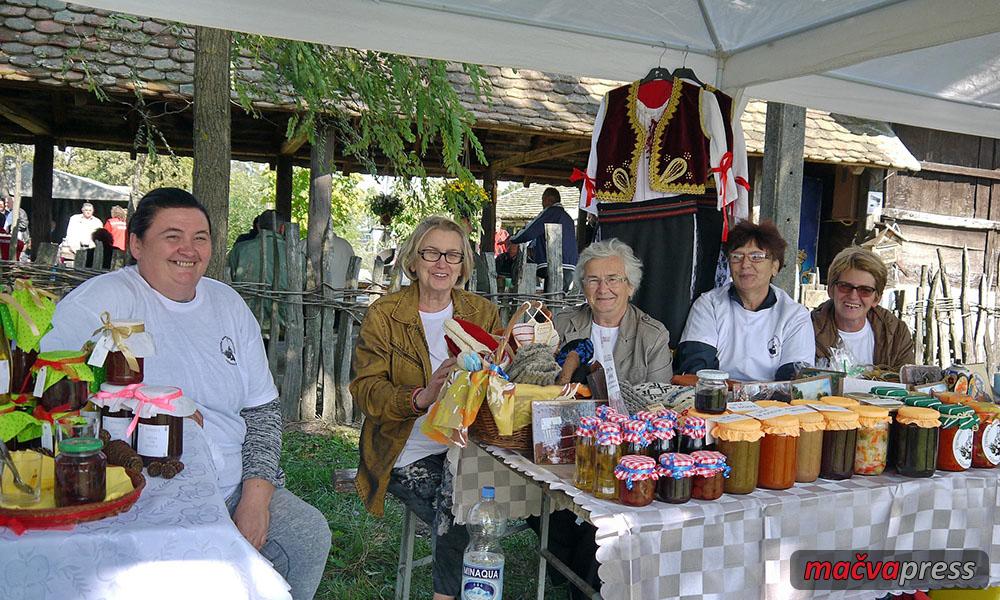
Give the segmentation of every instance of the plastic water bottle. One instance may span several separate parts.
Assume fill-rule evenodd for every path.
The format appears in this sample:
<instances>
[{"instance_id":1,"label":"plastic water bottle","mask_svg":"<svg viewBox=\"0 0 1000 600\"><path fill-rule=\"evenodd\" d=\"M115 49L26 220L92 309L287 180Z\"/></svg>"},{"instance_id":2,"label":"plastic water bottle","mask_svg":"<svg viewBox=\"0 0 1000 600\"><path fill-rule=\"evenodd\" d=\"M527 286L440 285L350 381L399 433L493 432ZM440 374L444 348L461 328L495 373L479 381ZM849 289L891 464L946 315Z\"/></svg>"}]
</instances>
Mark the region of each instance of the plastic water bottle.
<instances>
[{"instance_id":1,"label":"plastic water bottle","mask_svg":"<svg viewBox=\"0 0 1000 600\"><path fill-rule=\"evenodd\" d=\"M501 544L507 521L503 508L495 502L495 489L490 486L484 486L481 493L481 500L471 508L467 521L467 526L470 536L470 542L464 553L461 592L461 600L502 600L504 560Z\"/></svg>"}]
</instances>

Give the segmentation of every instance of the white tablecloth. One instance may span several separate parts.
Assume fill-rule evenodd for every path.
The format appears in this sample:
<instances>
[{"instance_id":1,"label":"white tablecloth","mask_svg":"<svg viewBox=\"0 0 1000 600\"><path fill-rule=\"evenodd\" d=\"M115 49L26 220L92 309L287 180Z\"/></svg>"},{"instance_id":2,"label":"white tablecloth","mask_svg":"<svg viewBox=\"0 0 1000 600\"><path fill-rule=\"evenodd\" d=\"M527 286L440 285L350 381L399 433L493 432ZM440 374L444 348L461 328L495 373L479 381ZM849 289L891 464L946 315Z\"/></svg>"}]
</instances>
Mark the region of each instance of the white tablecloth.
<instances>
[{"instance_id":1,"label":"white tablecloth","mask_svg":"<svg viewBox=\"0 0 1000 600\"><path fill-rule=\"evenodd\" d=\"M189 420L185 425L183 461L187 468L172 480L146 476L146 486L136 504L129 511L112 518L76 525L72 531L29 531L20 536L0 526L0 596L5 600L71 599L76 600L111 600L290 599L286 582L242 536L232 522L216 484L215 470L203 431Z\"/></svg>"},{"instance_id":2,"label":"white tablecloth","mask_svg":"<svg viewBox=\"0 0 1000 600\"><path fill-rule=\"evenodd\" d=\"M990 556L990 585L1000 585L1000 510L997 469L976 469L961 473L938 472L932 479L910 479L894 475L874 477L857 476L841 482L819 480L811 484L797 484L787 491L758 490L746 496L726 495L714 502L693 500L680 506L655 502L646 508L630 509L616 503L599 500L572 485L573 466L540 466L509 450L473 445L451 453L454 482L454 513L459 520L479 498L479 489L486 484L496 487L496 500L506 505L512 519L539 514L543 483L550 488L556 507L571 505L596 527L602 594L606 599L701 598L724 598L736 600L802 598L877 598L885 593L865 592L810 592L794 590L790 583L790 556L794 550L888 550L965 549L982 550Z\"/></svg>"}]
</instances>

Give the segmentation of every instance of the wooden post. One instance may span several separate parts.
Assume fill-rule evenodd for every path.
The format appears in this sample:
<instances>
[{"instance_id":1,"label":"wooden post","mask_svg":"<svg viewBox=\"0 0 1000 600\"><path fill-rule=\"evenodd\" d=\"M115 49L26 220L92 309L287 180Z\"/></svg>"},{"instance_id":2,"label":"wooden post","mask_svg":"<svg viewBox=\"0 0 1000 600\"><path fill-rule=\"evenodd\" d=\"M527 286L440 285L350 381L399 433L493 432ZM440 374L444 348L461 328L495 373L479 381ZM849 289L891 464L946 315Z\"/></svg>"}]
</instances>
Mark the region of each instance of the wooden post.
<instances>
[{"instance_id":1,"label":"wooden post","mask_svg":"<svg viewBox=\"0 0 1000 600\"><path fill-rule=\"evenodd\" d=\"M302 242L299 238L299 229L297 224L291 223L286 228L286 245L289 287L288 302L288 325L285 337L286 345L285 349L284 372L281 391L282 416L286 422L300 420L300 402L303 378L303 351L304 326L302 301L304 257L302 250ZM277 341L272 339L272 344Z\"/></svg>"},{"instance_id":2,"label":"wooden post","mask_svg":"<svg viewBox=\"0 0 1000 600\"><path fill-rule=\"evenodd\" d=\"M927 365L931 365L935 364L937 330L936 332L935 297L939 276L939 272L934 272L930 277L930 282L925 313L926 344L923 359L923 364Z\"/></svg>"},{"instance_id":3,"label":"wooden post","mask_svg":"<svg viewBox=\"0 0 1000 600\"><path fill-rule=\"evenodd\" d=\"M286 221L291 221L291 210L293 187L293 157L289 155L279 154L277 158L276 169L276 204L275 209L279 217Z\"/></svg>"},{"instance_id":4,"label":"wooden post","mask_svg":"<svg viewBox=\"0 0 1000 600\"><path fill-rule=\"evenodd\" d=\"M562 244L562 225L558 223L547 223L544 225L545 233L545 237L547 261L547 276L545 290L546 293L560 293L563 291Z\"/></svg>"},{"instance_id":5,"label":"wooden post","mask_svg":"<svg viewBox=\"0 0 1000 600\"><path fill-rule=\"evenodd\" d=\"M949 366L951 363L951 355L950 350L954 349L956 356L958 355L959 345L954 315L954 310L949 301L946 309L947 321L941 320L938 321L940 327L947 329L948 337L948 342L941 336L939 336L939 342L942 349L946 349L943 355L950 362L944 362L945 358L942 358L942 368ZM948 277L945 262L943 256L942 250L940 247L936 249L939 262L939 271L941 282L941 286L942 298L946 300L952 300L953 298L950 287L950 281Z\"/></svg>"},{"instance_id":6,"label":"wooden post","mask_svg":"<svg viewBox=\"0 0 1000 600\"><path fill-rule=\"evenodd\" d=\"M227 246L230 177L231 131L230 31L203 27L195 27L196 50L195 54L194 85L193 166L193 193L206 207L213 226L213 254L206 275L218 279L223 279Z\"/></svg>"},{"instance_id":7,"label":"wooden post","mask_svg":"<svg viewBox=\"0 0 1000 600\"><path fill-rule=\"evenodd\" d=\"M355 410L353 398L349 388L351 380L351 366L354 346L353 342L354 320L351 314L347 311L342 311L340 316L335 347L336 365L336 376L335 380L337 403L337 408L335 416L340 422L346 425L352 424L355 419ZM350 290L358 290L358 279L362 258L355 256L350 258L346 278L346 288ZM352 295L348 298L352 301L357 297Z\"/></svg>"},{"instance_id":8,"label":"wooden post","mask_svg":"<svg viewBox=\"0 0 1000 600\"><path fill-rule=\"evenodd\" d=\"M975 340L972 326L970 302L969 303L968 294L970 271L970 261L967 247L963 247L962 258L960 301L963 337L962 338L962 356L963 364L967 364L979 362L976 356Z\"/></svg>"},{"instance_id":9,"label":"wooden post","mask_svg":"<svg viewBox=\"0 0 1000 600\"><path fill-rule=\"evenodd\" d=\"M914 315L914 336L915 360L924 355L924 330L922 314L920 310L924 300L924 287L927 283L927 272L928 270L926 265L922 265L921 268L919 283L916 289L916 301Z\"/></svg>"},{"instance_id":10,"label":"wooden post","mask_svg":"<svg viewBox=\"0 0 1000 600\"><path fill-rule=\"evenodd\" d=\"M54 139L47 137L36 137L34 147L31 213L29 217L30 234L33 247L38 244L52 241L51 236L51 221L53 217L52 202L54 149Z\"/></svg>"},{"instance_id":11,"label":"wooden post","mask_svg":"<svg viewBox=\"0 0 1000 600\"><path fill-rule=\"evenodd\" d=\"M767 110L763 172L759 186L761 193L761 220L769 219L774 222L789 248L784 263L784 267L774 279L774 284L790 294L794 294L802 191L805 123L805 108L791 105L769 102Z\"/></svg>"},{"instance_id":12,"label":"wooden post","mask_svg":"<svg viewBox=\"0 0 1000 600\"><path fill-rule=\"evenodd\" d=\"M988 282L991 278L992 262L987 254L984 258L985 267L984 272L980 278L978 289L978 300L976 314L976 320L974 336L974 347L976 350L977 362L986 362L988 366L990 362L989 350L987 347L986 336L989 318L988 306L989 288ZM993 372L987 365L987 373ZM978 352L980 347L983 349L981 354Z\"/></svg>"},{"instance_id":13,"label":"wooden post","mask_svg":"<svg viewBox=\"0 0 1000 600\"><path fill-rule=\"evenodd\" d=\"M497 189L496 178L493 170L487 170L483 178L483 186L488 197L488 201L483 208L481 220L482 231L480 243L481 252L493 254L495 248L494 242L495 238L496 216Z\"/></svg>"},{"instance_id":14,"label":"wooden post","mask_svg":"<svg viewBox=\"0 0 1000 600\"><path fill-rule=\"evenodd\" d=\"M335 383L336 361L336 350L333 346L336 335L337 310L331 306L322 306L316 317L320 322L319 344L315 348L321 359L316 379L322 381L322 401L321 418L331 424L335 422L336 396L337 391ZM324 238L322 258L323 272L322 280L332 282L339 265L346 261L349 257L337 255L333 243L332 219L328 224L327 234ZM317 396L310 390L303 394L302 403L304 418L315 419L317 408ZM336 299L340 292L322 284L320 291L324 300L331 301Z\"/></svg>"},{"instance_id":15,"label":"wooden post","mask_svg":"<svg viewBox=\"0 0 1000 600\"><path fill-rule=\"evenodd\" d=\"M8 190L11 194L11 205L6 208L12 212L8 257L12 260L16 260L17 252L17 245L19 240L18 229L22 196L21 196L23 169L23 149L18 145L14 151L14 175L13 190ZM39 254L38 249L43 244L32 245L33 258L37 261ZM3 162L0 162L0 169L6 169L5 156ZM29 227L32 222L29 218ZM29 238L31 233L29 230Z\"/></svg>"},{"instance_id":16,"label":"wooden post","mask_svg":"<svg viewBox=\"0 0 1000 600\"><path fill-rule=\"evenodd\" d=\"M987 264L985 279L986 285L981 285L980 290L985 289L985 294L980 301L981 305L985 307L985 311L981 312L985 321L984 325L983 342L987 366L987 372L991 374L995 373L998 365L998 357L993 346L995 338L994 333L994 325L999 319L994 318L993 313L996 303L996 294L991 288L996 263L992 256L986 256Z\"/></svg>"}]
</instances>

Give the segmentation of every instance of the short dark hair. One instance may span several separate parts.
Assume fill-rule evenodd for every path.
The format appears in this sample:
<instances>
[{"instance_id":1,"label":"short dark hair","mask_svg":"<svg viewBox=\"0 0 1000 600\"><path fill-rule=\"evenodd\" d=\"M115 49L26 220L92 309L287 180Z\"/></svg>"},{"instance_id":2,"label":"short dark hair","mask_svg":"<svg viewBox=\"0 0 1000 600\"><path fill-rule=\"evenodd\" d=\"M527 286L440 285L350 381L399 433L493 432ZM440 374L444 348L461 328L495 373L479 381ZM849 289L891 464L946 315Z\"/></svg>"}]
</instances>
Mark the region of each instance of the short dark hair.
<instances>
[{"instance_id":1,"label":"short dark hair","mask_svg":"<svg viewBox=\"0 0 1000 600\"><path fill-rule=\"evenodd\" d=\"M544 200L549 199L553 200L557 203L561 203L561 196L558 190L554 187L547 187L542 194L542 199Z\"/></svg>"},{"instance_id":2,"label":"short dark hair","mask_svg":"<svg viewBox=\"0 0 1000 600\"><path fill-rule=\"evenodd\" d=\"M128 225L128 232L142 239L154 220L155 216L161 209L172 208L194 208L201 211L208 222L210 235L212 230L211 219L204 205L189 192L178 188L165 187L155 189L149 192L139 201Z\"/></svg>"},{"instance_id":3,"label":"short dark hair","mask_svg":"<svg viewBox=\"0 0 1000 600\"><path fill-rule=\"evenodd\" d=\"M759 224L755 224L748 220L744 220L735 226L729 233L725 246L725 251L727 255L733 251L751 242L755 243L757 247L771 255L771 258L778 261L780 270L784 264L787 243L782 237L774 223L768 219Z\"/></svg>"}]
</instances>

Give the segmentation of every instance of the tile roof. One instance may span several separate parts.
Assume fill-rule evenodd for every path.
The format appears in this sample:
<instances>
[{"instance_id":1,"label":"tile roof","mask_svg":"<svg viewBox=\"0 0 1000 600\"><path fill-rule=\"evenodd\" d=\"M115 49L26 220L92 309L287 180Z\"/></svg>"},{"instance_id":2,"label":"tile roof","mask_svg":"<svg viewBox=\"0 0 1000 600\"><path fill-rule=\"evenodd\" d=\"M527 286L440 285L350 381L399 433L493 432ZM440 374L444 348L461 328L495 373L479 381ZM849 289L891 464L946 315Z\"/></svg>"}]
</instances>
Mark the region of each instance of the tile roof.
<instances>
[{"instance_id":1,"label":"tile roof","mask_svg":"<svg viewBox=\"0 0 1000 600\"><path fill-rule=\"evenodd\" d=\"M543 191L549 186L538 184L533 184L528 187L518 185L507 190L499 195L497 199L496 215L503 221L506 227L507 222L519 224L531 220L542 211L542 204L541 199ZM555 186L560 193L562 206L575 222L579 211L578 205L580 194L580 189L573 187Z\"/></svg>"},{"instance_id":2,"label":"tile roof","mask_svg":"<svg viewBox=\"0 0 1000 600\"><path fill-rule=\"evenodd\" d=\"M159 20L135 17L55 0L3 0L0 6L0 80L88 89L87 73L108 93L131 93L138 84L147 94L188 98L193 95L194 38L192 29ZM621 82L498 67L483 67L491 84L490 99L477 98L459 64L450 66L450 78L464 103L475 115L481 128L536 132L565 138L588 137L602 96ZM920 167L893 133L889 124L808 110L805 159L820 162L916 169ZM751 100L743 117L749 153L762 154L766 103ZM235 76L250 82L262 80L263 74L247 56L237 60ZM261 101L260 108L283 108Z\"/></svg>"}]
</instances>

